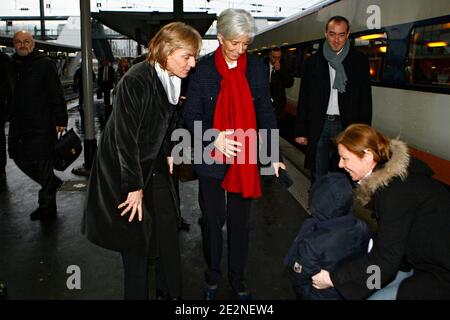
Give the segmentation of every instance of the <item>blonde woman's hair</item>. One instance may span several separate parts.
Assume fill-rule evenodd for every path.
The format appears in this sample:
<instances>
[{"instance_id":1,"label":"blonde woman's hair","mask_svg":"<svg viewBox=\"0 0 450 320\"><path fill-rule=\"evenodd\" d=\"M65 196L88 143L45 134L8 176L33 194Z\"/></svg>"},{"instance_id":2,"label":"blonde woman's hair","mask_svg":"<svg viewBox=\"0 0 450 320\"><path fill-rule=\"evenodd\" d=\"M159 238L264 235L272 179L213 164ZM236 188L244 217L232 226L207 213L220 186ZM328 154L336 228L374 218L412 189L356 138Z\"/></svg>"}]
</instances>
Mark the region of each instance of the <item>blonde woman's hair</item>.
<instances>
[{"instance_id":1,"label":"blonde woman's hair","mask_svg":"<svg viewBox=\"0 0 450 320\"><path fill-rule=\"evenodd\" d=\"M199 54L202 42L201 36L197 30L183 22L173 22L162 27L150 41L148 45L148 49L147 62L153 66L157 61L165 70L168 56L178 49L186 49L196 56Z\"/></svg>"},{"instance_id":2,"label":"blonde woman's hair","mask_svg":"<svg viewBox=\"0 0 450 320\"><path fill-rule=\"evenodd\" d=\"M351 152L358 156L359 158L363 158L365 152L369 151L373 154L375 163L385 162L389 160L391 156L390 147L390 139L384 136L373 128L365 124L352 124L337 136L335 142L338 146L340 144L344 146Z\"/></svg>"}]
</instances>

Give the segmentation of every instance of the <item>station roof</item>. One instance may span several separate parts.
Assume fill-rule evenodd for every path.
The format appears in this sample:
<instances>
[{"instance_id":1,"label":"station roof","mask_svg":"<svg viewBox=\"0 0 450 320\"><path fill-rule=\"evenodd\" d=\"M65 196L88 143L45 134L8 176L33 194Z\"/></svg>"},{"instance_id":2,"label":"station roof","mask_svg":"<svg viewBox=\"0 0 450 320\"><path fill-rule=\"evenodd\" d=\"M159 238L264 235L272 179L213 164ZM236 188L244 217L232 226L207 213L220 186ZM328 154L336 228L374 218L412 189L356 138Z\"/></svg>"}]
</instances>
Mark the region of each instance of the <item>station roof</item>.
<instances>
[{"instance_id":1,"label":"station roof","mask_svg":"<svg viewBox=\"0 0 450 320\"><path fill-rule=\"evenodd\" d=\"M210 27L216 18L216 14L212 14L200 12L184 12L180 18L176 20L173 12L161 12L157 11L151 12L128 12L106 11L101 11L97 13L91 13L91 16L109 28L134 40L140 44L146 46L148 42L159 29L162 26L173 21L178 20L182 21L194 27L200 34L203 37Z\"/></svg>"}]
</instances>

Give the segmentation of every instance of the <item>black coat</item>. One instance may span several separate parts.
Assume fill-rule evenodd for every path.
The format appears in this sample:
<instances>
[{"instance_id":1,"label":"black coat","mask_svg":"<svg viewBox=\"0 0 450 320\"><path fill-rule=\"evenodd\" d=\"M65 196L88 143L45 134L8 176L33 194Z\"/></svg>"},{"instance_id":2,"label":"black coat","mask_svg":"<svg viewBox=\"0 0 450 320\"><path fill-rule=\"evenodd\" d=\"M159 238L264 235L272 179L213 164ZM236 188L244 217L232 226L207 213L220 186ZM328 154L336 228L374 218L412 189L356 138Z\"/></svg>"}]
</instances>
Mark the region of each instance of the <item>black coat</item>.
<instances>
[{"instance_id":1,"label":"black coat","mask_svg":"<svg viewBox=\"0 0 450 320\"><path fill-rule=\"evenodd\" d=\"M392 158L385 164L380 166L368 177L361 182L357 190L357 196L361 203L371 205L378 220L378 232L374 240L374 245L370 253L343 266L331 274L332 281L337 290L348 299L364 299L374 292L367 287L368 277L374 273L367 272L369 266L379 266L381 273L381 288L393 280L398 270L408 271L414 269L413 276L403 281L399 288L397 299L450 299L450 194L440 183L432 179L433 172L426 164L409 156L407 147L402 141L392 140L391 145Z\"/></svg>"},{"instance_id":2,"label":"black coat","mask_svg":"<svg viewBox=\"0 0 450 320\"><path fill-rule=\"evenodd\" d=\"M54 62L44 54L34 52L23 58L15 54L13 58L15 65L15 80L9 134L9 154L11 158L22 160L45 160L52 159L54 147L57 137L56 126L66 127L68 119L67 108L63 91Z\"/></svg>"},{"instance_id":3,"label":"black coat","mask_svg":"<svg viewBox=\"0 0 450 320\"><path fill-rule=\"evenodd\" d=\"M154 68L145 61L133 66L124 76L118 84L114 103L115 107L102 135L90 175L83 222L83 231L90 241L102 247L121 252L144 256L153 254L153 236L151 178L152 172L159 163L155 160L170 155L170 135L173 129L175 121L175 107L169 103L167 96ZM121 217L117 206L126 200L128 193L142 189L144 193L143 204L143 219L140 223L136 217L131 223L127 222L129 215ZM175 208L178 208L175 190L172 179L168 179Z\"/></svg>"},{"instance_id":4,"label":"black coat","mask_svg":"<svg viewBox=\"0 0 450 320\"><path fill-rule=\"evenodd\" d=\"M202 133L213 127L213 122L217 99L220 89L221 77L216 68L214 60L214 52L202 58L197 65L195 72L191 74L189 82L186 101L183 111L185 125L193 134L194 130L194 121L201 121L202 125ZM277 129L277 125L270 98L269 82L267 65L264 62L252 55L247 55L247 70L246 74L253 100L257 120L258 124L258 128L267 129ZM210 164L201 163L194 166L196 172L200 175L223 179L227 170L227 164ZM211 142L203 142L203 146L207 145Z\"/></svg>"},{"instance_id":5,"label":"black coat","mask_svg":"<svg viewBox=\"0 0 450 320\"><path fill-rule=\"evenodd\" d=\"M294 82L294 78L292 74L286 67L282 60L280 63L281 65L279 71L274 71L272 75L268 74L270 78L270 88L271 96L274 108L278 112L284 111L287 99L286 98L286 88L291 88Z\"/></svg>"},{"instance_id":6,"label":"black coat","mask_svg":"<svg viewBox=\"0 0 450 320\"><path fill-rule=\"evenodd\" d=\"M319 290L312 287L311 277L322 269L330 271L335 269L337 265L356 257L366 254L370 237L372 233L370 227L364 222L355 216L352 209L353 195L352 187L347 177L341 173L331 173L316 181L311 190L309 203L312 217L305 220L296 238L293 242L285 259L284 263L293 269L295 262L302 268L295 273L294 287L298 295L303 299L342 299L335 289Z\"/></svg>"},{"instance_id":7,"label":"black coat","mask_svg":"<svg viewBox=\"0 0 450 320\"><path fill-rule=\"evenodd\" d=\"M296 124L295 137L307 137L308 143L305 160L305 167L310 169L315 162L317 144L322 132L330 96L331 89L330 80L329 65L323 54L321 45L318 52L314 55L306 60L303 65L301 83L298 103ZM338 98L339 110L343 129L354 123L360 123L371 124L372 112L372 103L370 79L370 71L367 57L353 48L351 48L343 63L347 77L346 92L338 94Z\"/></svg>"},{"instance_id":8,"label":"black coat","mask_svg":"<svg viewBox=\"0 0 450 320\"><path fill-rule=\"evenodd\" d=\"M0 121L3 121L5 116L9 114L12 95L13 79L14 81L13 70L13 66L11 58L3 52L0 52L0 112Z\"/></svg>"}]
</instances>

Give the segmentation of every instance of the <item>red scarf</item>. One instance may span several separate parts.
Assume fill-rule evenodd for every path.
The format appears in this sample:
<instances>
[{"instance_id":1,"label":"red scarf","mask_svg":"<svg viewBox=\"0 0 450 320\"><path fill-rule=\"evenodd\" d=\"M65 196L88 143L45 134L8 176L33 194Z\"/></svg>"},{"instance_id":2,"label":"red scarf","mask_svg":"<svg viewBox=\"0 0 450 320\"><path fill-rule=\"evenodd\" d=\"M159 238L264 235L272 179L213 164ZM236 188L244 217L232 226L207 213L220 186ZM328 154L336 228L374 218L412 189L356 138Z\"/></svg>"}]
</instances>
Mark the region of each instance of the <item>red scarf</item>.
<instances>
[{"instance_id":1,"label":"red scarf","mask_svg":"<svg viewBox=\"0 0 450 320\"><path fill-rule=\"evenodd\" d=\"M246 76L246 66L247 55L242 53L237 62L237 67L229 69L222 52L221 46L219 46L215 53L215 65L222 79L214 116L214 120L213 127L221 132L230 129L236 130L241 129L245 131L251 128L254 134L248 139L243 140L233 135L227 136L228 138L232 137L242 143L241 150L237 157L233 157L221 186L227 191L234 193L241 193L243 198L258 198L262 196L258 168L256 161L257 148L256 129L256 117L250 89ZM223 156L227 163L229 163L229 159L227 159ZM238 158L243 160L238 163Z\"/></svg>"}]
</instances>

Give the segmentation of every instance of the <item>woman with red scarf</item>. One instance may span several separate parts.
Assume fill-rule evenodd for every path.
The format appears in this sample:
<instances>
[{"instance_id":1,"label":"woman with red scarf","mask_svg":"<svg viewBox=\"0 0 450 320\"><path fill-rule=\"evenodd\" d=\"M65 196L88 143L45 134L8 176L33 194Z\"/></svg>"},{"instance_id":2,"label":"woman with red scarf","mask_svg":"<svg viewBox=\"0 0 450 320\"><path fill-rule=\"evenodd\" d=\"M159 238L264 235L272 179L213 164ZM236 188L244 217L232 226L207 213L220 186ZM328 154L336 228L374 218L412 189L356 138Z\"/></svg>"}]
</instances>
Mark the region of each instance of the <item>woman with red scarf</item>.
<instances>
[{"instance_id":1,"label":"woman with red scarf","mask_svg":"<svg viewBox=\"0 0 450 320\"><path fill-rule=\"evenodd\" d=\"M223 248L222 228L227 220L228 264L228 279L238 299L245 300L252 298L245 283L245 267L247 262L251 204L252 200L261 197L260 178L256 161L258 129L269 129L269 136L272 129L277 129L276 120L271 104L268 71L262 60L246 54L246 50L256 31L255 21L247 11L240 9L227 9L221 13L217 20L217 29L219 45L216 51L202 58L190 79L184 111L184 118L187 128L194 133L194 140L202 140L203 149L212 142L203 140L203 133L210 128L217 133L213 142L214 147L211 152L204 151L201 163L194 163L195 170L199 177L199 202L202 213L201 222L204 254L207 265L204 294L207 300L215 299L221 274L220 268ZM277 177L279 168L285 169L285 165L277 159L272 162ZM200 125L201 125L201 137L193 127ZM239 134L245 132L246 138Z\"/></svg>"}]
</instances>

